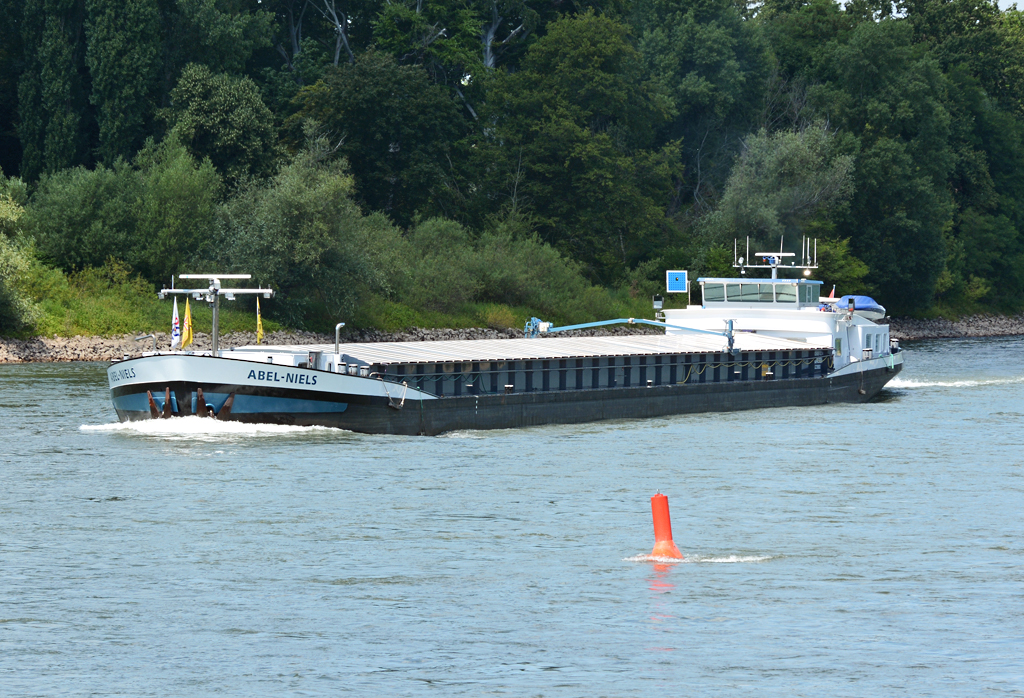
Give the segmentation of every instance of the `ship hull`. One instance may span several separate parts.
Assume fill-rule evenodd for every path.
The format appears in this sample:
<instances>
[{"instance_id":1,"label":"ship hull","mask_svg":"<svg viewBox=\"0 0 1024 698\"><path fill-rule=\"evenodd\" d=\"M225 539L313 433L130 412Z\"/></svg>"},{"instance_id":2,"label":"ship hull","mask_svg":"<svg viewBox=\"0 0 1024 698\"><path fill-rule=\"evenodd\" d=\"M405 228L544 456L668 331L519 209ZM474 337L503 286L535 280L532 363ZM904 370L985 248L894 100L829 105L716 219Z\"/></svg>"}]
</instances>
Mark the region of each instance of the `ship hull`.
<instances>
[{"instance_id":1,"label":"ship hull","mask_svg":"<svg viewBox=\"0 0 1024 698\"><path fill-rule=\"evenodd\" d=\"M558 390L438 397L370 377L344 376L306 369L275 373L273 378L294 377L296 382L249 379L255 363L210 357L145 357L111 365L111 396L120 421L153 418L148 395L154 398L157 413L163 414L164 395L171 395L171 415L186 416L203 410L197 399L200 388L214 411L230 421L308 426L317 425L373 434L434 435L450 431L518 428L550 424L570 424L609 420L639 419L684 414L869 401L902 369L902 355L865 361L823 376L790 379L681 384L580 390ZM223 408L231 396L230 411Z\"/></svg>"}]
</instances>

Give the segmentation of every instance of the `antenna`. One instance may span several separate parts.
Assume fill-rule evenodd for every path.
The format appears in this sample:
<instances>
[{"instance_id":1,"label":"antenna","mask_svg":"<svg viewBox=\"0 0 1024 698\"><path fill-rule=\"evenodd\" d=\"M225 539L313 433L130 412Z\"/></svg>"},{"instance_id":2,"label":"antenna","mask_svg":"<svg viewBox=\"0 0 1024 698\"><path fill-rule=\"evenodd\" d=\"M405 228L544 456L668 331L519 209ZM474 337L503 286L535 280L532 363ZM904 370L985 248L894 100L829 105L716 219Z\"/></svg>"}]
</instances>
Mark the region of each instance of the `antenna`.
<instances>
[{"instance_id":1,"label":"antenna","mask_svg":"<svg viewBox=\"0 0 1024 698\"><path fill-rule=\"evenodd\" d=\"M736 257L738 241L734 239L734 262L733 267L741 270L740 274L745 274L747 268L760 268L772 270L772 279L777 279L778 266L784 266L785 258L796 258L796 253L784 252L784 237L780 237L780 252L755 252L752 259L749 250L750 239L747 235L747 258ZM812 264L810 249L811 240L805 236L801 241L801 266L804 270L804 276L809 275L810 269L817 268L817 257L816 253L817 239L814 240L814 259ZM761 264L751 263L754 258L762 260ZM795 267L794 261L790 261L788 267Z\"/></svg>"}]
</instances>

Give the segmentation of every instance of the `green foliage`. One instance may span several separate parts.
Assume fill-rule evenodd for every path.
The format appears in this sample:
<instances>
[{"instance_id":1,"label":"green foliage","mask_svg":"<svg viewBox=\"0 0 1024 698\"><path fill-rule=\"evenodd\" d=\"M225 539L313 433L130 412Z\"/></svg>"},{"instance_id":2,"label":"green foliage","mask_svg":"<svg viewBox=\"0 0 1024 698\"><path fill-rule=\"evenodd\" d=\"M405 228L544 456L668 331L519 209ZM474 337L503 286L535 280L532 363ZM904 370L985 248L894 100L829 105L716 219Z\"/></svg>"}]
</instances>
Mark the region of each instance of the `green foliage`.
<instances>
[{"instance_id":1,"label":"green foliage","mask_svg":"<svg viewBox=\"0 0 1024 698\"><path fill-rule=\"evenodd\" d=\"M703 209L706 199L712 199L728 175L737 140L753 129L760 111L765 81L771 70L773 60L759 21L743 18L742 4L727 0L655 0L634 5L634 22L640 37L638 44L654 90L665 99L670 115L660 129L662 142L680 141L686 177L677 176L675 199L672 206L677 209L688 199ZM684 200L681 195L684 190L690 195Z\"/></svg>"},{"instance_id":2,"label":"green foliage","mask_svg":"<svg viewBox=\"0 0 1024 698\"><path fill-rule=\"evenodd\" d=\"M894 313L925 313L933 303L958 311L1020 308L1024 291L1024 14L987 0L769 0L757 6L725 0L580 1L567 4L526 0L323 0L122 0L0 0L0 152L0 167L22 179L0 179L0 229L19 259L77 289L114 257L151 284L201 264L254 272L283 292L266 310L296 325L330 327L341 315L376 325L474 323L500 326L538 312L574 319L624 312L657 288L663 267L731 275L731 237L819 237L820 274L841 290L869 290Z\"/></svg>"},{"instance_id":3,"label":"green foliage","mask_svg":"<svg viewBox=\"0 0 1024 698\"><path fill-rule=\"evenodd\" d=\"M769 72L770 54L758 25L744 20L737 4L728 0L655 0L636 5L636 23L642 30L640 49L649 65L654 78L673 102L680 118L674 125L678 129L676 136L682 136L687 122L747 120L759 106L762 84Z\"/></svg>"},{"instance_id":4,"label":"green foliage","mask_svg":"<svg viewBox=\"0 0 1024 698\"><path fill-rule=\"evenodd\" d=\"M352 200L353 184L343 161L329 159L326 139L319 135L269 182L248 181L222 206L220 244L211 261L221 268L243 271L278 290L275 315L292 326L326 327L351 313L361 293L387 288L382 268L387 262L376 251L388 248L398 234L382 216L364 218Z\"/></svg>"},{"instance_id":5,"label":"green foliage","mask_svg":"<svg viewBox=\"0 0 1024 698\"><path fill-rule=\"evenodd\" d=\"M827 295L834 284L839 295L860 294L874 291L866 284L869 267L850 252L849 240L822 238L817 240L816 247L818 267L814 275L823 281L823 295Z\"/></svg>"},{"instance_id":6,"label":"green foliage","mask_svg":"<svg viewBox=\"0 0 1024 698\"><path fill-rule=\"evenodd\" d=\"M27 233L35 238L40 257L66 271L102 266L109 257L119 257L155 283L181 272L189 260L201 257L206 246L210 244L220 180L209 162L196 163L184 148L172 138L159 145L150 143L132 165L119 160L111 169L101 165L92 170L75 168L42 178L36 193L27 209L24 223Z\"/></svg>"},{"instance_id":7,"label":"green foliage","mask_svg":"<svg viewBox=\"0 0 1024 698\"><path fill-rule=\"evenodd\" d=\"M788 0L770 0L764 4L765 31L774 53L779 71L787 78L813 78L815 69L822 57L822 49L830 41L843 39L857 24L857 17L844 11L842 6L834 0L811 0L805 3Z\"/></svg>"},{"instance_id":8,"label":"green foliage","mask_svg":"<svg viewBox=\"0 0 1024 698\"><path fill-rule=\"evenodd\" d=\"M488 196L506 201L512 211L529 211L543 240L587 264L595 275L621 273L646 251L659 232L672 192L672 180L678 160L678 145L673 142L659 149L651 149L656 128L668 117L665 104L643 79L641 58L628 41L628 28L614 20L589 13L548 24L548 33L530 47L518 72L499 76L491 90L485 117L496 124L492 137L478 147L479 168L490 173Z\"/></svg>"},{"instance_id":9,"label":"green foliage","mask_svg":"<svg viewBox=\"0 0 1024 698\"><path fill-rule=\"evenodd\" d=\"M397 248L399 255L393 275L395 282L393 296L405 307L415 309L412 315L397 313L392 306L389 317L423 321L439 315L470 318L467 322L494 326L513 318L519 325L532 314L563 320L584 321L604 318L622 308L622 302L605 289L594 286L583 277L580 267L533 234L528 221L519 216L495 221L476 239L460 224L440 219L431 219L418 223Z\"/></svg>"},{"instance_id":10,"label":"green foliage","mask_svg":"<svg viewBox=\"0 0 1024 698\"><path fill-rule=\"evenodd\" d=\"M24 50L22 42L23 0L0 0L0 16L6 19L0 23L0 173L18 173L21 156L21 146L18 137L18 84L21 77Z\"/></svg>"},{"instance_id":11,"label":"green foliage","mask_svg":"<svg viewBox=\"0 0 1024 698\"><path fill-rule=\"evenodd\" d=\"M213 74L205 65L189 64L184 70L177 84L170 94L172 106L162 113L172 133L198 159L208 158L226 180L235 181L247 176L268 176L273 170L275 162L276 136L272 114L265 105L255 84L248 78L234 78L226 74Z\"/></svg>"},{"instance_id":12,"label":"green foliage","mask_svg":"<svg viewBox=\"0 0 1024 698\"><path fill-rule=\"evenodd\" d=\"M1002 13L999 22L999 32L1003 51L999 68L1005 87L1004 93L1007 101L1007 109L1018 117L1024 116L1024 13L1014 6Z\"/></svg>"},{"instance_id":13,"label":"green foliage","mask_svg":"<svg viewBox=\"0 0 1024 698\"><path fill-rule=\"evenodd\" d=\"M80 167L42 176L25 218L25 229L35 239L40 257L65 270L101 265L111 254L134 257L135 202L141 195L139 182L123 160L110 169L100 166L91 171Z\"/></svg>"},{"instance_id":14,"label":"green foliage","mask_svg":"<svg viewBox=\"0 0 1024 698\"><path fill-rule=\"evenodd\" d=\"M85 47L83 27L85 19L85 0L74 0L58 3L51 0L27 0L23 6L22 39L25 50L25 65L18 87L19 113L19 135L23 151L21 171L26 180L33 181L43 172L52 173L87 161L90 141L87 123L83 125L83 115L87 114L87 87L85 83Z\"/></svg>"},{"instance_id":15,"label":"green foliage","mask_svg":"<svg viewBox=\"0 0 1024 698\"><path fill-rule=\"evenodd\" d=\"M464 133L464 121L457 106L443 88L433 85L422 68L400 65L388 54L369 50L352 64L329 70L323 80L300 91L295 100L299 110L290 122L294 133L307 120L322 125L338 155L345 157L360 175L355 193L367 210L383 211L401 225L408 225L417 211L425 211L445 178L452 143Z\"/></svg>"},{"instance_id":16,"label":"green foliage","mask_svg":"<svg viewBox=\"0 0 1024 698\"><path fill-rule=\"evenodd\" d=\"M243 72L251 56L258 50L271 45L273 15L261 9L244 10L241 3L230 0L174 0L173 7L169 9L165 34L166 74L174 79L188 63L198 63L206 66L214 73L226 72L235 75Z\"/></svg>"},{"instance_id":17,"label":"green foliage","mask_svg":"<svg viewBox=\"0 0 1024 698\"><path fill-rule=\"evenodd\" d=\"M856 136L859 145L855 173L855 191L848 213L837 225L838 236L850 239L852 252L871 267L873 280L880 290L880 301L896 313L920 310L931 303L937 279L945 261L943 233L951 223L952 203L945 183L955 161L949 145L950 115L944 105L949 85L933 58L919 57L911 42L911 26L893 20L859 24L846 43L833 42L823 57L823 73L829 81L812 95L819 105L835 116L833 124Z\"/></svg>"},{"instance_id":18,"label":"green foliage","mask_svg":"<svg viewBox=\"0 0 1024 698\"><path fill-rule=\"evenodd\" d=\"M31 324L20 332L7 333L18 335L30 334L49 336L99 335L104 336L171 331L171 301L158 299L152 286L130 270L128 266L112 258L99 267L90 267L68 275L29 256L19 281L21 292L35 308ZM225 302L220 311L219 326L222 333L255 330L255 313ZM205 303L193 302L191 307L195 332L210 333L212 324L212 312ZM277 322L264 318L264 331L274 331L282 327ZM179 304L179 313L184 313L184 307Z\"/></svg>"},{"instance_id":19,"label":"green foliage","mask_svg":"<svg viewBox=\"0 0 1024 698\"><path fill-rule=\"evenodd\" d=\"M457 85L466 73L477 73L482 66L480 46L482 33L482 19L471 1L461 0L415 0L384 3L373 25L376 46L406 62L423 65L436 83Z\"/></svg>"},{"instance_id":20,"label":"green foliage","mask_svg":"<svg viewBox=\"0 0 1024 698\"><path fill-rule=\"evenodd\" d=\"M150 142L135 160L135 172L141 191L141 197L135 209L136 223L133 243L142 247L133 266L149 280L162 280L185 269L187 265L202 257L212 240L220 182L220 178L208 159L198 163L173 137L156 146Z\"/></svg>"},{"instance_id":21,"label":"green foliage","mask_svg":"<svg viewBox=\"0 0 1024 698\"><path fill-rule=\"evenodd\" d=\"M410 232L405 241L408 247L404 257L408 266L400 292L402 297L428 310L452 311L474 298L482 287L481 280L470 271L475 251L469 231L458 223L441 219L430 219L416 225Z\"/></svg>"},{"instance_id":22,"label":"green foliage","mask_svg":"<svg viewBox=\"0 0 1024 698\"><path fill-rule=\"evenodd\" d=\"M27 326L33 326L39 315L39 309L25 293L22 287L22 281L29 268L31 259L19 245L4 236L0 235L0 336L9 336Z\"/></svg>"},{"instance_id":23,"label":"green foliage","mask_svg":"<svg viewBox=\"0 0 1024 698\"><path fill-rule=\"evenodd\" d=\"M726 241L735 237L752 236L765 240L787 236L794 241L812 218L826 215L845 205L853 192L852 174L854 167L854 156L838 153L836 136L825 123L819 122L800 132L782 131L770 134L762 130L746 139L741 153L726 184L718 212L709 217L708 225L715 228L719 240Z\"/></svg>"},{"instance_id":24,"label":"green foliage","mask_svg":"<svg viewBox=\"0 0 1024 698\"><path fill-rule=\"evenodd\" d=\"M7 178L0 172L0 236L12 238L19 234L21 230L21 220L24 215L24 204L27 200L27 189L22 181L18 178Z\"/></svg>"},{"instance_id":25,"label":"green foliage","mask_svg":"<svg viewBox=\"0 0 1024 698\"><path fill-rule=\"evenodd\" d=\"M97 107L100 160L109 166L118 158L130 159L142 145L156 104L156 92L158 85L160 44L158 0L86 0L89 19L87 26L88 45L86 59L92 81L91 103Z\"/></svg>"}]
</instances>

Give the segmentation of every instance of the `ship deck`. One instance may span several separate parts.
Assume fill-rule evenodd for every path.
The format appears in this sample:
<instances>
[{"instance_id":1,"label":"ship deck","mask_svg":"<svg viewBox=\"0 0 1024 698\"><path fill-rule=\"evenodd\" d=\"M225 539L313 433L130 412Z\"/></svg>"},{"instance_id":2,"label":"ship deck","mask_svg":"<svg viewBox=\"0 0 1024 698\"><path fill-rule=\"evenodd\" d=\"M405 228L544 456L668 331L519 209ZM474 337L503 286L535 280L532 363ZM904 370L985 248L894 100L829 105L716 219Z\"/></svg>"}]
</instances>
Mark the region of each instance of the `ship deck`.
<instances>
[{"instance_id":1,"label":"ship deck","mask_svg":"<svg viewBox=\"0 0 1024 698\"><path fill-rule=\"evenodd\" d=\"M356 361L370 365L465 362L519 361L616 356L639 356L719 353L728 351L727 338L698 334L675 335L628 335L585 337L548 337L525 339L459 340L371 343L346 343L340 345L339 352ZM832 348L817 341L804 342L748 332L736 332L734 342L735 350L742 352L785 351L801 351ZM237 348L232 351L267 354L306 354L311 351L334 354L335 344L314 345L253 345Z\"/></svg>"}]
</instances>

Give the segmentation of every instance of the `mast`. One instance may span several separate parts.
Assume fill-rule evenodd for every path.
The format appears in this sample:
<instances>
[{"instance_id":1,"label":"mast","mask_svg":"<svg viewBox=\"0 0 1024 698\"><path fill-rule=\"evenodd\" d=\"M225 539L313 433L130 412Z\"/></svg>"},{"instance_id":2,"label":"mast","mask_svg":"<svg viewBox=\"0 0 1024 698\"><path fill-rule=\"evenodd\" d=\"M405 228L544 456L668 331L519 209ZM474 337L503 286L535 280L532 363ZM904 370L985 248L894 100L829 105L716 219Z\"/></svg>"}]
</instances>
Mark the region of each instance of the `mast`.
<instances>
[{"instance_id":1,"label":"mast","mask_svg":"<svg viewBox=\"0 0 1024 698\"><path fill-rule=\"evenodd\" d=\"M221 279L251 279L251 274L180 274L178 279L209 279L209 285L205 288L179 289L174 288L172 279L172 288L163 288L158 293L158 298L165 299L169 294L192 295L196 300L205 299L212 307L212 353L213 357L219 357L219 321L220 299L222 295L228 300L234 300L236 295L261 295L268 299L274 297L274 291L269 288L222 288Z\"/></svg>"}]
</instances>

